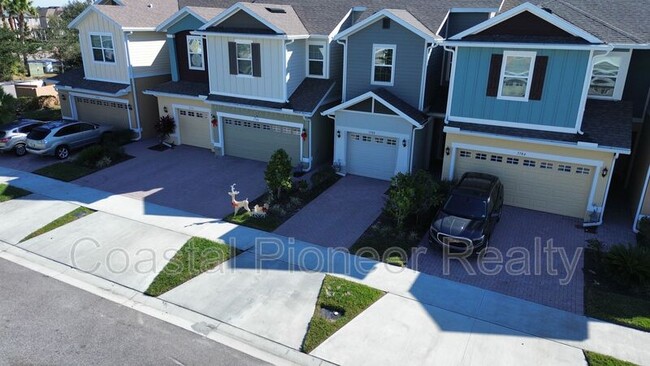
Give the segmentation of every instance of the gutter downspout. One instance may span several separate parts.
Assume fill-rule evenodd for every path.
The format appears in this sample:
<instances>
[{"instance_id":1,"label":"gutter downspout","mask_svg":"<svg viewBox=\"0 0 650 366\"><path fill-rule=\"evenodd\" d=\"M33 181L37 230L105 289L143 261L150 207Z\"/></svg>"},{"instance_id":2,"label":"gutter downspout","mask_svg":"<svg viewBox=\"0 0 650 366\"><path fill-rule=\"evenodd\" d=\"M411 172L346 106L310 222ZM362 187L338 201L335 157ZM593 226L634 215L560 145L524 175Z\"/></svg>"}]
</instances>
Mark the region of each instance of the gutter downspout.
<instances>
[{"instance_id":1,"label":"gutter downspout","mask_svg":"<svg viewBox=\"0 0 650 366\"><path fill-rule=\"evenodd\" d=\"M452 49L444 44L443 49L452 54L452 64L450 74L450 83L448 93L448 97L447 106L444 119L444 124L449 124L449 121L448 117L450 112L451 106L451 100L452 98L454 81L456 60L456 49L452 47Z\"/></svg>"},{"instance_id":2,"label":"gutter downspout","mask_svg":"<svg viewBox=\"0 0 650 366\"><path fill-rule=\"evenodd\" d=\"M138 141L142 139L142 132L137 95L137 90L135 86L135 81L133 77L133 69L130 61L129 44L129 35L134 34L131 30L130 32L124 32L125 41L124 41L128 66L128 74L131 87L133 94L133 98L134 110L137 127L136 129L130 128L139 135L133 141Z\"/></svg>"},{"instance_id":3,"label":"gutter downspout","mask_svg":"<svg viewBox=\"0 0 650 366\"><path fill-rule=\"evenodd\" d=\"M345 102L347 99L347 89L346 91L347 83L347 40L345 41L340 40L336 40L337 43L343 46L343 70L342 77L343 81L342 86L342 102Z\"/></svg>"},{"instance_id":4,"label":"gutter downspout","mask_svg":"<svg viewBox=\"0 0 650 366\"><path fill-rule=\"evenodd\" d=\"M639 231L637 225L641 217L641 210L644 202L646 198L646 196L650 182L650 167L649 167L646 175L645 184L643 185L643 189L634 219L633 225L632 229L634 233L638 233Z\"/></svg>"},{"instance_id":5,"label":"gutter downspout","mask_svg":"<svg viewBox=\"0 0 650 366\"><path fill-rule=\"evenodd\" d=\"M589 227L598 226L602 225L604 217L605 211L611 184L617 159L618 159L620 153L615 153L614 156L611 167L610 168L609 179L606 186L605 196L603 202L600 216L599 221L590 223L585 223L582 227Z\"/></svg>"},{"instance_id":6,"label":"gutter downspout","mask_svg":"<svg viewBox=\"0 0 650 366\"><path fill-rule=\"evenodd\" d=\"M303 116L303 118L308 127L308 144L309 142L308 151L308 159L309 157L308 167L302 170L306 172L311 171L312 167L313 158L312 153L312 138L313 134L312 127L312 119L305 116Z\"/></svg>"},{"instance_id":7,"label":"gutter downspout","mask_svg":"<svg viewBox=\"0 0 650 366\"><path fill-rule=\"evenodd\" d=\"M409 170L412 174L413 170L413 160L415 141L415 135L416 131L420 131L420 130L424 129L425 126L427 126L431 119L429 117L426 122L418 127L413 128L412 133L411 140L409 164Z\"/></svg>"}]
</instances>

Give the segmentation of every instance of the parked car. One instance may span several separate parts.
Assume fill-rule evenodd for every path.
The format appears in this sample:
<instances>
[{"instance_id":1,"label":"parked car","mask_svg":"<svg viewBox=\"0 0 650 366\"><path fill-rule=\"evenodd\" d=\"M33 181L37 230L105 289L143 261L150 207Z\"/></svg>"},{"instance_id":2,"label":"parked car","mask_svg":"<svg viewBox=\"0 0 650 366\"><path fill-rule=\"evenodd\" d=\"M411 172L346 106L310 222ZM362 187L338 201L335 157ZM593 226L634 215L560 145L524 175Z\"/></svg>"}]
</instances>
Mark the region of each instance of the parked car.
<instances>
[{"instance_id":1,"label":"parked car","mask_svg":"<svg viewBox=\"0 0 650 366\"><path fill-rule=\"evenodd\" d=\"M8 152L13 151L18 156L22 156L26 154L26 138L28 133L34 128L43 124L42 121L30 119L21 119L4 125L0 125L0 152Z\"/></svg>"},{"instance_id":2,"label":"parked car","mask_svg":"<svg viewBox=\"0 0 650 366\"><path fill-rule=\"evenodd\" d=\"M66 121L61 120L46 123L33 129L27 136L27 152L40 155L53 155L59 159L68 159L71 149L77 149L92 144L101 142L104 135L112 130L112 126L102 125L91 123L75 121Z\"/></svg>"},{"instance_id":3,"label":"parked car","mask_svg":"<svg viewBox=\"0 0 650 366\"><path fill-rule=\"evenodd\" d=\"M469 172L463 175L457 185L452 189L446 202L438 212L432 222L429 233L429 242L433 245L443 246L455 251L477 251L488 246L490 238L496 224L500 220L504 196L504 188L498 177L488 174Z\"/></svg>"}]
</instances>

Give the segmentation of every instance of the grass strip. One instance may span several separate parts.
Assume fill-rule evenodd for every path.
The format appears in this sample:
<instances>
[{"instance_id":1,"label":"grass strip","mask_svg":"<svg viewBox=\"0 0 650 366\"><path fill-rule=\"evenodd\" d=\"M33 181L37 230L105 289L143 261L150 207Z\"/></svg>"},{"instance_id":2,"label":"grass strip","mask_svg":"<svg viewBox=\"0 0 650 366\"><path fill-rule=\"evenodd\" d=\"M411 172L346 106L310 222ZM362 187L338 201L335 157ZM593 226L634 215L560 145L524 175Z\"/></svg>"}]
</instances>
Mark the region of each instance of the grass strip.
<instances>
[{"instance_id":1,"label":"grass strip","mask_svg":"<svg viewBox=\"0 0 650 366\"><path fill-rule=\"evenodd\" d=\"M95 212L95 211L85 207L78 207L78 208L60 217L41 228L35 231L24 238L20 241L22 242L43 234L65 225L81 218L89 215Z\"/></svg>"},{"instance_id":2,"label":"grass strip","mask_svg":"<svg viewBox=\"0 0 650 366\"><path fill-rule=\"evenodd\" d=\"M610 356L588 351L583 351L586 359L589 366L635 366L635 364L617 359Z\"/></svg>"},{"instance_id":3,"label":"grass strip","mask_svg":"<svg viewBox=\"0 0 650 366\"><path fill-rule=\"evenodd\" d=\"M31 192L20 188L2 183L4 184L0 184L0 202L4 202L8 201L12 199L22 197L31 194Z\"/></svg>"}]
</instances>

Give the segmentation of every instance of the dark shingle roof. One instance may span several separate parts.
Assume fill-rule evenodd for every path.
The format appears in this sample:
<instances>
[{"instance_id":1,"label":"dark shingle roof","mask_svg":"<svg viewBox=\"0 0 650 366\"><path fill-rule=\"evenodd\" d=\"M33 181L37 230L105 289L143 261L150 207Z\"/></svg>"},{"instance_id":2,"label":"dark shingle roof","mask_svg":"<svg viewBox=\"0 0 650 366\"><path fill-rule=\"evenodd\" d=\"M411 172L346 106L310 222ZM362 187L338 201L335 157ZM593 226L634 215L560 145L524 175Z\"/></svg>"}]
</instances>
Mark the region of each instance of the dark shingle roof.
<instances>
[{"instance_id":1,"label":"dark shingle roof","mask_svg":"<svg viewBox=\"0 0 650 366\"><path fill-rule=\"evenodd\" d=\"M112 5L93 5L102 13L113 20L124 28L154 28L179 10L177 0L150 0L146 1L140 0L129 0L124 2L126 6Z\"/></svg>"},{"instance_id":2,"label":"dark shingle roof","mask_svg":"<svg viewBox=\"0 0 650 366\"><path fill-rule=\"evenodd\" d=\"M59 86L65 86L76 89L80 89L105 93L112 94L116 94L129 88L129 84L88 80L84 79L84 73L83 69L74 69L50 78L48 80L55 82Z\"/></svg>"},{"instance_id":3,"label":"dark shingle roof","mask_svg":"<svg viewBox=\"0 0 650 366\"><path fill-rule=\"evenodd\" d=\"M198 97L200 95L207 96L209 93L209 84L205 83L192 82L182 81L171 81L158 85L152 88L148 89L149 92L153 92L170 94L174 94Z\"/></svg>"},{"instance_id":4,"label":"dark shingle roof","mask_svg":"<svg viewBox=\"0 0 650 366\"><path fill-rule=\"evenodd\" d=\"M501 0L438 0L434 2L430 0L402 0L397 3L393 0L267 0L262 1L268 4L282 4L291 5L307 30L312 34L326 35L331 33L351 9L356 6L364 6L368 9L360 14L357 21L362 20L383 9L393 9L397 8L406 10L431 31L435 33L439 27L443 23L450 8L491 8L495 9L500 6ZM238 2L231 0L179 0L179 6L209 6L227 8Z\"/></svg>"},{"instance_id":5,"label":"dark shingle roof","mask_svg":"<svg viewBox=\"0 0 650 366\"><path fill-rule=\"evenodd\" d=\"M387 102L415 121L421 124L425 122L428 117L422 112L388 91L387 89L381 88L380 89L374 90L373 93Z\"/></svg>"},{"instance_id":6,"label":"dark shingle roof","mask_svg":"<svg viewBox=\"0 0 650 366\"><path fill-rule=\"evenodd\" d=\"M630 149L632 137L632 103L594 100L588 100L586 107L582 127L583 135L574 134L514 128L457 122L450 122L448 126L460 128L460 130L530 139L555 141L578 144L578 142L595 143L601 147L621 149Z\"/></svg>"},{"instance_id":7,"label":"dark shingle roof","mask_svg":"<svg viewBox=\"0 0 650 366\"><path fill-rule=\"evenodd\" d=\"M646 0L618 0L614 2L610 0L530 0L528 1L540 7L549 9L556 15L604 41L611 44L645 44L650 43L650 25L649 16L650 2ZM525 0L505 0L501 11L507 11L525 2Z\"/></svg>"},{"instance_id":8,"label":"dark shingle roof","mask_svg":"<svg viewBox=\"0 0 650 366\"><path fill-rule=\"evenodd\" d=\"M303 113L313 113L321 102L326 98L334 85L333 81L325 79L306 78L291 96L287 103L280 103L233 97L210 94L207 101L212 101L245 106L253 106L272 109L287 109Z\"/></svg>"}]
</instances>

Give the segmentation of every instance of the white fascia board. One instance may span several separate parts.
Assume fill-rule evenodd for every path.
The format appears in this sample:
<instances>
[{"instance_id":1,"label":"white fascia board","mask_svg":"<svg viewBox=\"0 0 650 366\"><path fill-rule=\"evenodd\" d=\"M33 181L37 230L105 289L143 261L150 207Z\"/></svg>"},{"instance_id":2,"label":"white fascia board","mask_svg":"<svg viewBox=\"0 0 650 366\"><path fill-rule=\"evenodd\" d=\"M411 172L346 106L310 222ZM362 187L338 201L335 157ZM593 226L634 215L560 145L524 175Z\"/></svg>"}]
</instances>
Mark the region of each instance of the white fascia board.
<instances>
[{"instance_id":1,"label":"white fascia board","mask_svg":"<svg viewBox=\"0 0 650 366\"><path fill-rule=\"evenodd\" d=\"M196 30L189 33L193 35L208 36L212 36L235 37L240 37L246 39L273 39L286 40L290 39L287 35L265 35L245 33L233 33L217 32ZM304 36L304 38L309 38L309 36ZM290 38L295 40L296 38Z\"/></svg>"},{"instance_id":2,"label":"white fascia board","mask_svg":"<svg viewBox=\"0 0 650 366\"><path fill-rule=\"evenodd\" d=\"M478 33L502 22L507 20L516 15L528 11L542 19L575 36L582 38L591 43L600 44L604 43L603 41L591 34L581 29L561 18L544 10L539 7L527 2L487 20L449 38L452 40L459 40L469 35Z\"/></svg>"},{"instance_id":3,"label":"white fascia board","mask_svg":"<svg viewBox=\"0 0 650 366\"><path fill-rule=\"evenodd\" d=\"M114 24L117 28L122 29L122 26L113 19L109 17L98 9L93 5L90 5L80 14L68 24L68 29L76 29L76 27L90 12L94 12L106 20L110 23Z\"/></svg>"},{"instance_id":4,"label":"white fascia board","mask_svg":"<svg viewBox=\"0 0 650 366\"><path fill-rule=\"evenodd\" d=\"M409 24L390 11L384 9L376 13L362 21L345 30L334 37L334 40L338 40L349 37L351 35L372 24L382 18L387 17L414 33L428 41L433 42L441 40L442 38L434 34L427 34Z\"/></svg>"},{"instance_id":5,"label":"white fascia board","mask_svg":"<svg viewBox=\"0 0 650 366\"><path fill-rule=\"evenodd\" d=\"M455 47L461 46L462 47L499 48L522 49L549 49L572 50L611 50L614 48L610 45L603 44L597 45L564 44L546 43L514 43L506 42L478 42L460 41L446 40L441 43L446 46Z\"/></svg>"},{"instance_id":6,"label":"white fascia board","mask_svg":"<svg viewBox=\"0 0 650 366\"><path fill-rule=\"evenodd\" d=\"M166 32L168 28L169 28L181 20L190 15L194 17L205 24L208 20L204 18L186 6L181 9L175 13L157 27L156 28L156 32Z\"/></svg>"},{"instance_id":7,"label":"white fascia board","mask_svg":"<svg viewBox=\"0 0 650 366\"><path fill-rule=\"evenodd\" d=\"M344 103L340 104L325 111L321 112L321 115L325 116L333 114L338 111L346 108L352 105L356 104L369 98L375 99L381 103L395 113L416 127L422 127L422 124L414 120L410 117L394 106L375 94L375 93L371 91L363 94Z\"/></svg>"}]
</instances>

